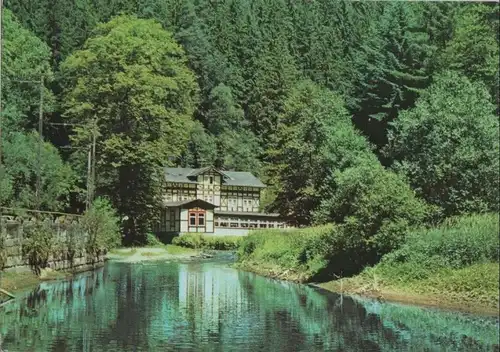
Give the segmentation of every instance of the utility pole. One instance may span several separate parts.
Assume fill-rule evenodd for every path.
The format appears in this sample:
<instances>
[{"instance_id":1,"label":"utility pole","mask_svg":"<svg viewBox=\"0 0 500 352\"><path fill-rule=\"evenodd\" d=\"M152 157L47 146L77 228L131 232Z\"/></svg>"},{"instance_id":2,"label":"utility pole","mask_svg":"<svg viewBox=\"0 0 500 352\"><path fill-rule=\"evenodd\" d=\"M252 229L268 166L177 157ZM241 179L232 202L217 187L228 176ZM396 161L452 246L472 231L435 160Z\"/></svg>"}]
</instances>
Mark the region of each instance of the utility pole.
<instances>
[{"instance_id":1,"label":"utility pole","mask_svg":"<svg viewBox=\"0 0 500 352\"><path fill-rule=\"evenodd\" d=\"M88 160L87 167L88 165L87 172L87 186L86 205L86 210L89 210L91 205L90 197L91 189L91 178L92 158L92 148L89 144L88 153Z\"/></svg>"},{"instance_id":2,"label":"utility pole","mask_svg":"<svg viewBox=\"0 0 500 352\"><path fill-rule=\"evenodd\" d=\"M44 81L43 76L40 79L40 95L39 118L39 122L38 126L39 140L38 148L37 163L37 171L36 194L36 209L40 211L41 204L40 197L41 189L40 191L41 185L41 153L43 141L43 97L44 99L43 93Z\"/></svg>"},{"instance_id":3,"label":"utility pole","mask_svg":"<svg viewBox=\"0 0 500 352\"><path fill-rule=\"evenodd\" d=\"M92 189L90 195L90 200L89 209L94 199L95 189L95 179L96 157L96 149L97 127L97 120L98 119L94 118L92 130L92 154L91 181Z\"/></svg>"},{"instance_id":4,"label":"utility pole","mask_svg":"<svg viewBox=\"0 0 500 352\"><path fill-rule=\"evenodd\" d=\"M3 50L2 52L3 46L3 0L0 0L0 188L3 183L3 176L4 172L3 168L2 149L2 129L3 120L2 97L2 66ZM3 227L2 202L0 202L0 236L4 228Z\"/></svg>"},{"instance_id":5,"label":"utility pole","mask_svg":"<svg viewBox=\"0 0 500 352\"><path fill-rule=\"evenodd\" d=\"M87 189L86 204L86 210L90 209L95 194L96 156L97 125L97 120L95 117L91 128L92 137L87 150L87 180L86 185ZM49 123L49 125L60 126L75 126L82 127L87 129L90 127L87 125L71 123ZM73 149L84 149L77 147L66 147Z\"/></svg>"}]
</instances>

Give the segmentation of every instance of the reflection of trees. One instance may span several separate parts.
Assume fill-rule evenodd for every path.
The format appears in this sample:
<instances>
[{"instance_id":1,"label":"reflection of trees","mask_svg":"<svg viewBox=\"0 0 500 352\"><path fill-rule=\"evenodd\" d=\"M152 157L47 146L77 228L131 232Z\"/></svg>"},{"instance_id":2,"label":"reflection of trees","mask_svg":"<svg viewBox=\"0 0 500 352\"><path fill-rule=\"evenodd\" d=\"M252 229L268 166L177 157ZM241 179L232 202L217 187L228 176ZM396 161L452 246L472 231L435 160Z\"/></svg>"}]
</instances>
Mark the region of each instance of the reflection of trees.
<instances>
[{"instance_id":1,"label":"reflection of trees","mask_svg":"<svg viewBox=\"0 0 500 352\"><path fill-rule=\"evenodd\" d=\"M98 271L80 276L73 280L44 284L25 298L6 305L0 315L0 333L5 339L3 348L12 351L154 351L185 350L208 351L347 351L455 350L470 351L491 349L496 340L498 325L427 310L349 298L321 292L311 287L272 280L210 263L169 264L163 263L136 265L112 264Z\"/></svg>"}]
</instances>

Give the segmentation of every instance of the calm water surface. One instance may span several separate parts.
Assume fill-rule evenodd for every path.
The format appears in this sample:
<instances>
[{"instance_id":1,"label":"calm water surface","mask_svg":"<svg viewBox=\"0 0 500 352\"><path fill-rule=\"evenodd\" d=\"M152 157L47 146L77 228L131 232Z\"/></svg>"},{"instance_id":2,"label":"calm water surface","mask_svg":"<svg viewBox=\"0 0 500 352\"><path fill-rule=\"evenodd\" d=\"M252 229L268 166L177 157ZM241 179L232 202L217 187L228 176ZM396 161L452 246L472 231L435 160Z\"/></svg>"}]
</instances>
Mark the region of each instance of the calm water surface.
<instances>
[{"instance_id":1,"label":"calm water surface","mask_svg":"<svg viewBox=\"0 0 500 352\"><path fill-rule=\"evenodd\" d=\"M11 352L50 351L275 351L498 351L498 319L484 318L393 304L382 304L374 301L343 297L306 286L276 281L231 269L228 263L220 262L170 263L152 262L141 264L109 263L98 271L81 275L69 281L42 284L37 290L5 306L0 312L0 331L3 341L0 349Z\"/></svg>"}]
</instances>

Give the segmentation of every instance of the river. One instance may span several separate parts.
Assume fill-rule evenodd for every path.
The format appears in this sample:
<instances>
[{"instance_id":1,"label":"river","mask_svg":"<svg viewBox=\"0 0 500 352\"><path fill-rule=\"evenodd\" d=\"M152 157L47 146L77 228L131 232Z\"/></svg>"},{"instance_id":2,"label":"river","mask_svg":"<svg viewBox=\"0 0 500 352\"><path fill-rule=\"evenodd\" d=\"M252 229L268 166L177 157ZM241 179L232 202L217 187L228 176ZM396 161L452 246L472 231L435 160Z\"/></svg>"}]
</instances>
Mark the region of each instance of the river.
<instances>
[{"instance_id":1,"label":"river","mask_svg":"<svg viewBox=\"0 0 500 352\"><path fill-rule=\"evenodd\" d=\"M35 290L4 306L0 311L0 333L3 340L0 350L11 352L50 351L108 352L150 351L388 351L498 351L498 319L475 316L337 295L308 286L277 281L232 269L225 260L183 263L147 262L133 264L109 262L99 270L79 275L70 280L42 284Z\"/></svg>"}]
</instances>

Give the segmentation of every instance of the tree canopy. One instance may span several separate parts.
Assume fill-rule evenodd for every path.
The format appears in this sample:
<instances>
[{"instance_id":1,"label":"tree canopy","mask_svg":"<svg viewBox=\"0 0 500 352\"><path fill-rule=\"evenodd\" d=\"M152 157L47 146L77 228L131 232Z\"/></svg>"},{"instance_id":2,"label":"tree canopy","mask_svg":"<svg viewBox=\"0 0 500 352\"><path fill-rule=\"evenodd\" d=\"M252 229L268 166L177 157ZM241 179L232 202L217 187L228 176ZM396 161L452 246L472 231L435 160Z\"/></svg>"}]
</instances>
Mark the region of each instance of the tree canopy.
<instances>
[{"instance_id":1,"label":"tree canopy","mask_svg":"<svg viewBox=\"0 0 500 352\"><path fill-rule=\"evenodd\" d=\"M405 175L416 192L429 203L439 206L445 216L474 212L489 211L498 211L499 183L499 119L494 113L495 108L487 89L481 82L472 82L464 76L451 71L438 76L435 81L419 98L415 108L402 113L393 124L386 152L396 160L394 168Z\"/></svg>"},{"instance_id":2,"label":"tree canopy","mask_svg":"<svg viewBox=\"0 0 500 352\"><path fill-rule=\"evenodd\" d=\"M405 181L419 198L441 209L441 215L497 209L496 200L498 149L494 111L499 112L499 5L486 3L307 1L263 0L245 1L177 0L48 1L5 0L2 92L6 149L24 141L34 147L32 129L36 126L40 93L38 84L17 82L44 80L44 120L75 123L82 126L58 128L45 124L45 141L59 149L43 147L53 155L46 158L63 169L69 161L78 179L76 185L66 187L66 177L53 186L59 198L54 204L62 207L69 192L78 189L81 197L71 197L70 209L80 208L86 181L86 158L93 131L97 136L97 196L109 196L120 215L134 219L125 227L128 242L143 240L153 220L161 192L162 168L168 165L196 167L210 166L252 172L271 186L262 195L262 207L295 216L299 223L343 222L357 211L348 212L348 189L372 187L376 193L358 193L353 199L376 213L377 198L388 202L398 197L380 187L378 177L404 193L409 205L414 201ZM18 190L25 182L29 190L35 180L14 175L3 167L0 198L22 199ZM23 149L26 159L7 151L13 170L24 170L36 152ZM395 207L392 214L411 214Z\"/></svg>"},{"instance_id":3,"label":"tree canopy","mask_svg":"<svg viewBox=\"0 0 500 352\"><path fill-rule=\"evenodd\" d=\"M97 168L99 193L109 195L122 216L127 215L135 221L127 227L130 241L145 233L150 225L158 205L159 192L158 188L162 179L161 171L171 157L180 156L188 139L192 123L192 117L198 98L198 88L194 75L187 66L187 61L183 50L175 41L170 33L162 29L160 24L153 20L145 20L130 16L119 16L107 23L99 25L81 50L76 51L61 64L61 73L66 80L66 93L63 101L65 113L70 121L88 125L88 129L77 129L73 141L79 145L88 145L90 138L88 131L94 128L99 135L97 143Z\"/></svg>"}]
</instances>

